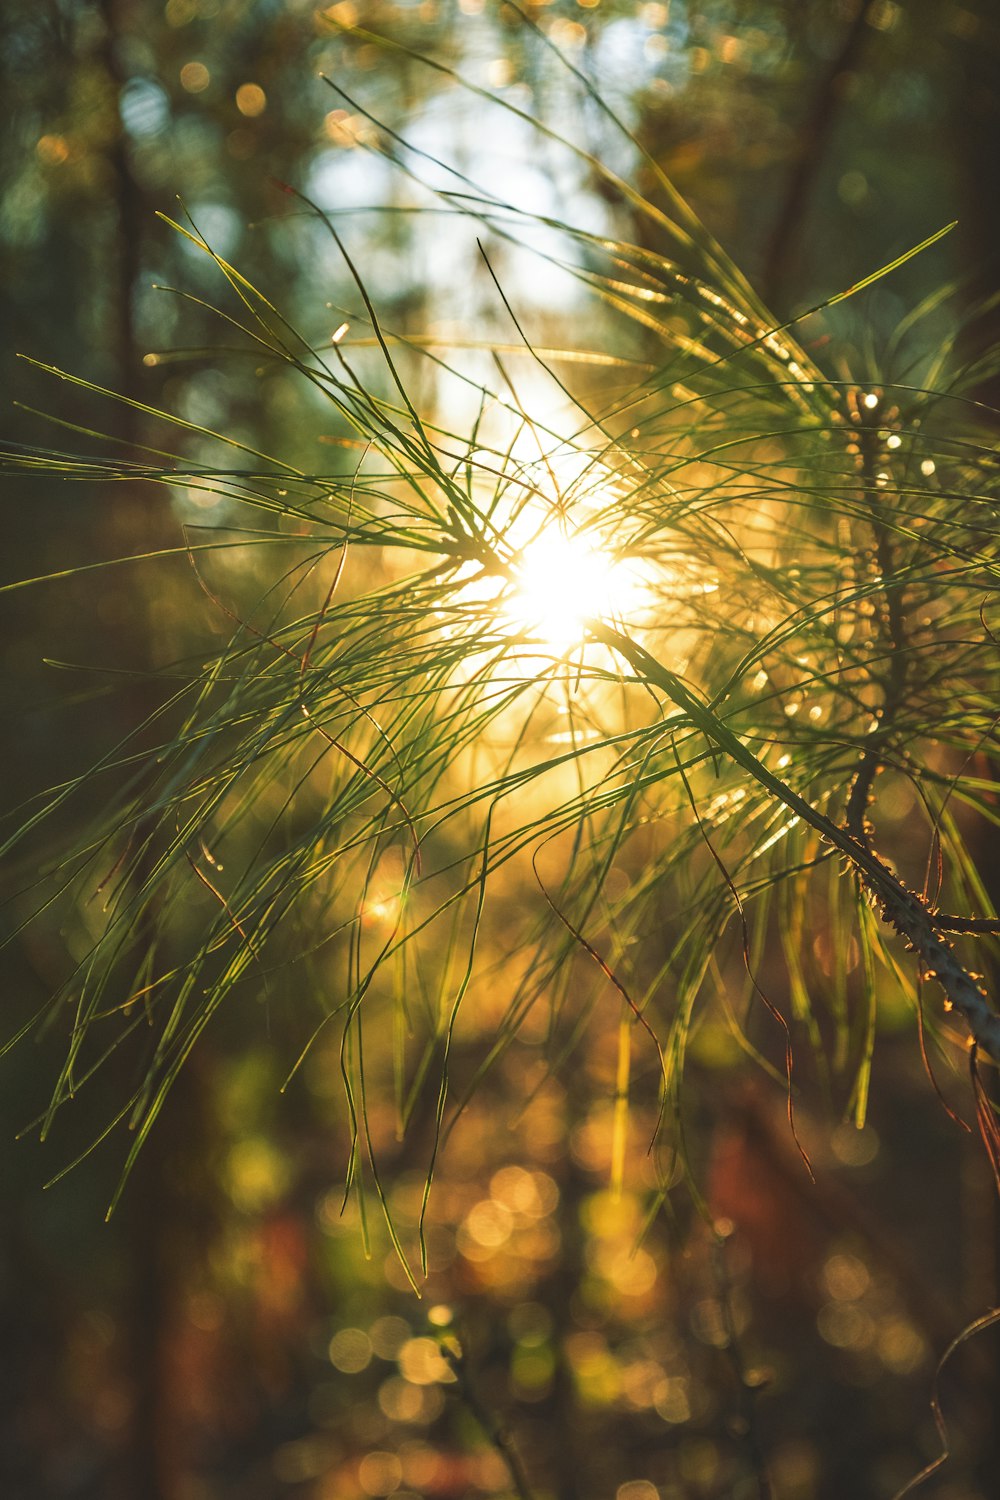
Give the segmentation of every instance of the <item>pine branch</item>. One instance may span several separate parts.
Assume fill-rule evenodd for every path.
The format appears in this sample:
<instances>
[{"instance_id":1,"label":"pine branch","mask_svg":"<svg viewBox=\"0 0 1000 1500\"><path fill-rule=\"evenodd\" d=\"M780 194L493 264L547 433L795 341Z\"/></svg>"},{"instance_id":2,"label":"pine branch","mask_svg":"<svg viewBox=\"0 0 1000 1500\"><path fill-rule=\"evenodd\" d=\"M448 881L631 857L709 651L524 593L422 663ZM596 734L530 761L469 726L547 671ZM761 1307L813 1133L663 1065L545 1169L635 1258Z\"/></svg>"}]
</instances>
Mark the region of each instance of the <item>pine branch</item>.
<instances>
[{"instance_id":1,"label":"pine branch","mask_svg":"<svg viewBox=\"0 0 1000 1500\"><path fill-rule=\"evenodd\" d=\"M974 976L965 969L937 926L932 909L921 897L906 888L885 863L863 843L816 808L766 766L709 706L700 701L682 680L626 635L596 620L590 624L593 636L623 657L642 681L661 690L705 737L844 856L879 909L884 921L898 932L918 956L928 977L936 979L945 996L946 1008L953 1008L963 1017L976 1044L1000 1063L1000 1019Z\"/></svg>"}]
</instances>

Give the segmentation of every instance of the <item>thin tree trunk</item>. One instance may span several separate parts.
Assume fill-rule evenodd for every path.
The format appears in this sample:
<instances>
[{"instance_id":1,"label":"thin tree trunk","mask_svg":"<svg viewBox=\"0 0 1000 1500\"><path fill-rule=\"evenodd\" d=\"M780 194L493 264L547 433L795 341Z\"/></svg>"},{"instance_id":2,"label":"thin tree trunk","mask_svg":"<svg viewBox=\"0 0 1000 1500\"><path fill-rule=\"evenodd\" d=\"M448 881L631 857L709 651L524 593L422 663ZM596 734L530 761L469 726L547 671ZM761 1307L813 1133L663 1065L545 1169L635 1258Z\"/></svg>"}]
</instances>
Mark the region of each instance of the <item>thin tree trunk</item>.
<instances>
[{"instance_id":1,"label":"thin tree trunk","mask_svg":"<svg viewBox=\"0 0 1000 1500\"><path fill-rule=\"evenodd\" d=\"M761 283L762 295L767 306L783 316L789 309L788 284L793 271L811 194L835 125L847 78L859 66L872 28L867 23L868 0L859 0L856 13L845 35L842 47L815 91L813 106L798 130L798 146L783 198L779 207L765 257Z\"/></svg>"}]
</instances>

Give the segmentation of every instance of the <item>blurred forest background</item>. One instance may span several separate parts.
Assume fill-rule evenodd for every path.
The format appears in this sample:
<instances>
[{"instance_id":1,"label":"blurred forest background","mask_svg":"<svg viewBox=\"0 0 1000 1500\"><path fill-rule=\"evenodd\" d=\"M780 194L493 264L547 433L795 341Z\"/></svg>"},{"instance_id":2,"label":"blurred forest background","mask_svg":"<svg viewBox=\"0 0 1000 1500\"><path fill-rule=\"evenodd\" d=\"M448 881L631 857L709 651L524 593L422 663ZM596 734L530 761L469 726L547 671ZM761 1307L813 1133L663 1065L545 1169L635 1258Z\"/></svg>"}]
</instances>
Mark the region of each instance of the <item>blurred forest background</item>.
<instances>
[{"instance_id":1,"label":"blurred forest background","mask_svg":"<svg viewBox=\"0 0 1000 1500\"><path fill-rule=\"evenodd\" d=\"M639 1247L650 1120L632 1130L623 1197L609 1191L616 1021L593 1020L583 1038L525 1033L484 1078L437 1166L426 1293L417 1301L375 1225L367 1258L355 1213L340 1214L347 1141L333 1039L278 1096L295 1048L295 994L220 1017L180 1079L111 1224L103 1223L121 1155L102 1148L46 1193L40 1189L104 1123L99 1100L86 1100L46 1145L10 1142L41 1108L53 1062L47 1046L22 1046L4 1062L0 1314L0 1489L12 1500L267 1500L502 1496L514 1491L490 1422L509 1427L539 1500L740 1500L761 1495L759 1449L781 1500L872 1500L889 1495L937 1451L928 1400L934 1364L958 1329L997 1301L997 1221L988 1168L933 1097L910 1026L888 1009L867 1129L802 1112L818 1182L810 1185L788 1134L781 1089L745 1067L724 1029L705 1027L692 1046L690 1095L702 1128L697 1161L711 1210L730 1235L722 1250L687 1206L659 1219ZM628 176L638 165L519 15L485 0L342 0L327 10L294 0L5 0L0 69L0 313L4 435L20 441L85 444L11 402L129 441L162 439L155 417L99 401L14 359L19 351L273 452L336 455L290 373L218 358L225 332L205 308L153 284L211 297L208 263L154 215L183 204L208 241L307 327L331 333L357 300L320 229L274 183L291 182L335 214L387 326L405 333L489 326L497 301L469 225L410 214L405 181L363 147L370 111L433 153L535 208L586 222L603 187L548 161L517 129L480 136L476 104L408 57L339 30L356 23L435 56L544 119ZM781 318L803 311L957 218L953 236L823 324L827 368L870 369L909 306L947 279L954 294L923 327L942 335L995 284L1000 233L1000 14L992 0L663 0L553 0L528 12L616 108ZM10 808L101 756L160 701L153 672L228 629L179 557L156 569L122 566L3 596L2 786ZM208 519L203 494L30 482L4 493L4 582L177 544L178 524ZM1000 1476L1000 1341L994 1331L959 1351L943 1385L956 1456L926 1489L940 1500L991 1500ZM60 970L58 931L5 948L5 1034L42 1002ZM381 1132L400 1223L414 1223L427 1161L417 1140L394 1145L390 1103ZM573 342L572 308L500 262L543 342ZM484 1006L459 1039L472 1062L488 1052L492 1019ZM451 1328L466 1356L456 1373L437 1342ZM5 880L13 929L22 870Z\"/></svg>"}]
</instances>

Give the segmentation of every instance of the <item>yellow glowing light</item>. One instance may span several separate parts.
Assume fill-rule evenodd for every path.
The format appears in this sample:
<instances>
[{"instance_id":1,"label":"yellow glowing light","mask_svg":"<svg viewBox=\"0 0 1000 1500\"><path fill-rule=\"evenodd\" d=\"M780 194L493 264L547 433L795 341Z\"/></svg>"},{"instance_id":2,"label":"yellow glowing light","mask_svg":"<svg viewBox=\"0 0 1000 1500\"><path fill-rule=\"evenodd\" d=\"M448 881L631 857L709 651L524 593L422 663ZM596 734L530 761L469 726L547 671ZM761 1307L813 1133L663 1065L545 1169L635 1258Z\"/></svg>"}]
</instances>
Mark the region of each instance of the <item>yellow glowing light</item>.
<instances>
[{"instance_id":1,"label":"yellow glowing light","mask_svg":"<svg viewBox=\"0 0 1000 1500\"><path fill-rule=\"evenodd\" d=\"M627 567L606 555L582 533L568 535L555 526L548 527L525 548L515 569L515 585L504 603L504 613L514 626L540 638L549 648L562 652L583 640L588 620L621 616L635 592L636 581Z\"/></svg>"},{"instance_id":2,"label":"yellow glowing light","mask_svg":"<svg viewBox=\"0 0 1000 1500\"><path fill-rule=\"evenodd\" d=\"M240 85L235 94L235 102L240 113L247 117L253 118L263 113L267 105L267 97L265 91L255 83L249 82Z\"/></svg>"},{"instance_id":3,"label":"yellow glowing light","mask_svg":"<svg viewBox=\"0 0 1000 1500\"><path fill-rule=\"evenodd\" d=\"M401 896L397 894L387 896L377 895L366 900L361 908L360 917L363 926L383 926L397 923L401 914L402 902Z\"/></svg>"},{"instance_id":4,"label":"yellow glowing light","mask_svg":"<svg viewBox=\"0 0 1000 1500\"><path fill-rule=\"evenodd\" d=\"M40 137L36 144L36 151L40 159L47 165L53 166L60 165L68 159L70 152L66 139L62 135L45 134Z\"/></svg>"},{"instance_id":5,"label":"yellow glowing light","mask_svg":"<svg viewBox=\"0 0 1000 1500\"><path fill-rule=\"evenodd\" d=\"M187 63L180 69L179 78L182 86L187 92L197 94L207 89L211 81L211 75L209 69L199 61L194 60Z\"/></svg>"}]
</instances>

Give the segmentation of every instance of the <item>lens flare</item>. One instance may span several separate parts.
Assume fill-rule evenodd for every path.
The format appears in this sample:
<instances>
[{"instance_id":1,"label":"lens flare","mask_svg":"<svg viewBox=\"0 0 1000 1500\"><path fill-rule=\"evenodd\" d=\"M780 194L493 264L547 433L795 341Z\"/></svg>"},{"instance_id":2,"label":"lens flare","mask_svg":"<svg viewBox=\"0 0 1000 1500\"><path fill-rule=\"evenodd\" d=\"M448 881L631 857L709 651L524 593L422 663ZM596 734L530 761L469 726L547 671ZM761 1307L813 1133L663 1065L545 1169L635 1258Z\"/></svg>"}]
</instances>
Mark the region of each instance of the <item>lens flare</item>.
<instances>
[{"instance_id":1,"label":"lens flare","mask_svg":"<svg viewBox=\"0 0 1000 1500\"><path fill-rule=\"evenodd\" d=\"M613 560L582 533L568 535L553 525L540 533L523 551L515 568L515 582L503 605L504 613L514 627L534 636L551 649L562 653L583 640L588 619L618 617L626 610L636 590L636 581L625 564Z\"/></svg>"}]
</instances>

